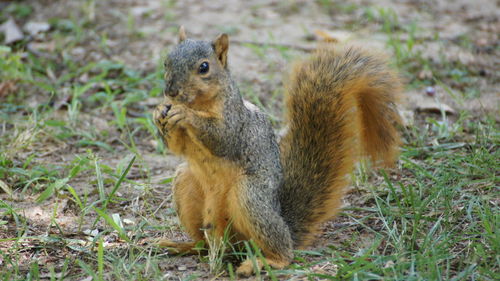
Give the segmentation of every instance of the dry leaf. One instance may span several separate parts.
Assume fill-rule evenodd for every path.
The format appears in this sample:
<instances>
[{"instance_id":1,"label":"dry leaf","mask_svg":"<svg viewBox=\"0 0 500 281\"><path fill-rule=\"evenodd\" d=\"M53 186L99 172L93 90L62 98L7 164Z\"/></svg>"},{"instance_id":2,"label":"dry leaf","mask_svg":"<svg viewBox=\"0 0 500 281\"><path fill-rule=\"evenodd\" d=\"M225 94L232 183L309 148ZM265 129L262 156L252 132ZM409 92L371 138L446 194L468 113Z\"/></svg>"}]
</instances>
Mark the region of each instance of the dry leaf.
<instances>
[{"instance_id":1,"label":"dry leaf","mask_svg":"<svg viewBox=\"0 0 500 281\"><path fill-rule=\"evenodd\" d=\"M455 110L448 105L446 104L440 103L432 99L423 99L417 106L416 110L419 112L440 113L443 111L447 114L451 114L453 115L456 113Z\"/></svg>"},{"instance_id":2,"label":"dry leaf","mask_svg":"<svg viewBox=\"0 0 500 281\"><path fill-rule=\"evenodd\" d=\"M50 28L50 24L46 22L29 22L24 25L24 30L33 36L38 34L39 33L45 32L49 30Z\"/></svg>"},{"instance_id":3,"label":"dry leaf","mask_svg":"<svg viewBox=\"0 0 500 281\"><path fill-rule=\"evenodd\" d=\"M5 37L4 42L5 44L9 44L20 40L24 37L22 32L15 22L12 18L9 18L8 20L1 25L0 26L0 31L5 33Z\"/></svg>"},{"instance_id":4,"label":"dry leaf","mask_svg":"<svg viewBox=\"0 0 500 281\"><path fill-rule=\"evenodd\" d=\"M15 82L15 81L10 81L1 82L0 85L0 98L8 95L14 92L17 88Z\"/></svg>"},{"instance_id":5,"label":"dry leaf","mask_svg":"<svg viewBox=\"0 0 500 281\"><path fill-rule=\"evenodd\" d=\"M456 114L456 110L451 106L449 105L450 103L456 106L450 98L445 94L441 88L430 87L434 89L424 89L412 91L407 92L405 95L410 109L416 112L433 113L440 114L442 110L447 114L452 115Z\"/></svg>"}]
</instances>

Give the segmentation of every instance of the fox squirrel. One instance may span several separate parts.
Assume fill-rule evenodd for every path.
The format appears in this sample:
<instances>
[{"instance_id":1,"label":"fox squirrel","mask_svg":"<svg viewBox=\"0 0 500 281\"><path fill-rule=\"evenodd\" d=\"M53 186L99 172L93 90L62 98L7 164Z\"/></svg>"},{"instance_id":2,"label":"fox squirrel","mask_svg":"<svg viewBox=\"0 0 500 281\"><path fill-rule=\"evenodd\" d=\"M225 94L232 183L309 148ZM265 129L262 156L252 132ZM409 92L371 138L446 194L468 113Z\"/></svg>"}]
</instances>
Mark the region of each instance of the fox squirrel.
<instances>
[{"instance_id":1,"label":"fox squirrel","mask_svg":"<svg viewBox=\"0 0 500 281\"><path fill-rule=\"evenodd\" d=\"M287 130L279 143L265 114L243 99L228 69L227 55L229 43L227 34L221 34L212 42L187 39L183 27L179 33L180 43L174 47L165 62L165 101L155 108L153 116L156 125L170 151L185 158L186 162L178 167L175 178L173 196L181 223L194 241L185 243L162 240L160 246L169 247L176 252L191 252L197 241L205 240L204 231L211 237L222 238L229 223L233 241L252 240L261 248L267 263L274 268L283 268L292 261L292 248L304 248L310 244L321 223L331 218L338 210L350 174L359 155L367 155L376 163L389 165L396 160L400 140L396 127L400 120L395 104L402 87L399 79L381 56L358 48L323 46L308 58L295 64L286 85ZM246 260L237 269L238 275L249 276L254 270L251 260Z\"/></svg>"}]
</instances>

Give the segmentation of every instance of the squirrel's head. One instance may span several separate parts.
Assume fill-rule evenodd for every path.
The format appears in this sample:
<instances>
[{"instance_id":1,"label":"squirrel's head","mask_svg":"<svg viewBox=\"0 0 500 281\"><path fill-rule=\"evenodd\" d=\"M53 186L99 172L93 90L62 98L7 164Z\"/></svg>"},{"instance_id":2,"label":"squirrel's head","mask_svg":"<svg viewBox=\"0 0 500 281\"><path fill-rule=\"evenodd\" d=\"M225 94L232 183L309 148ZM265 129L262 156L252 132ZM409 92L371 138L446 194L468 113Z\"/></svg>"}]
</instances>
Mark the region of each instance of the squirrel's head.
<instances>
[{"instance_id":1,"label":"squirrel's head","mask_svg":"<svg viewBox=\"0 0 500 281\"><path fill-rule=\"evenodd\" d=\"M221 34L212 42L188 39L182 26L179 32L179 44L174 47L165 60L165 96L174 103L182 103L188 105L203 104L215 99L221 91L221 87L227 86L228 76L227 63L228 39L227 34Z\"/></svg>"}]
</instances>

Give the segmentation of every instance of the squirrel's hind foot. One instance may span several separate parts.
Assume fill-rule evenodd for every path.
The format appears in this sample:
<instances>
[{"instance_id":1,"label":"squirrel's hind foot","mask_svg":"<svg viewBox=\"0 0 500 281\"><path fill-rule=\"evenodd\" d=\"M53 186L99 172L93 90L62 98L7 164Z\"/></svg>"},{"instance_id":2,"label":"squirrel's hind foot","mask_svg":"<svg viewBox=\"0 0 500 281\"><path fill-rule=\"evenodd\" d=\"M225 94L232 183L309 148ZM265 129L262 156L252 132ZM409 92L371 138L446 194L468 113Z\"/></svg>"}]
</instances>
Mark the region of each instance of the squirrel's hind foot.
<instances>
[{"instance_id":1,"label":"squirrel's hind foot","mask_svg":"<svg viewBox=\"0 0 500 281\"><path fill-rule=\"evenodd\" d=\"M199 243L194 241L186 242L179 242L173 241L166 239L162 239L158 241L158 246L162 248L167 248L169 252L170 253L176 255L191 255L198 254L202 251L205 250L198 246Z\"/></svg>"},{"instance_id":2,"label":"squirrel's hind foot","mask_svg":"<svg viewBox=\"0 0 500 281\"><path fill-rule=\"evenodd\" d=\"M264 264L263 263L261 259L256 259L256 267L255 267L252 259L246 259L246 260L242 262L236 271L236 274L241 277L248 277L256 273L256 272L261 270ZM279 260L267 259L266 257L265 261L269 266L275 269L282 269L288 265L290 264L290 262L286 260Z\"/></svg>"}]
</instances>

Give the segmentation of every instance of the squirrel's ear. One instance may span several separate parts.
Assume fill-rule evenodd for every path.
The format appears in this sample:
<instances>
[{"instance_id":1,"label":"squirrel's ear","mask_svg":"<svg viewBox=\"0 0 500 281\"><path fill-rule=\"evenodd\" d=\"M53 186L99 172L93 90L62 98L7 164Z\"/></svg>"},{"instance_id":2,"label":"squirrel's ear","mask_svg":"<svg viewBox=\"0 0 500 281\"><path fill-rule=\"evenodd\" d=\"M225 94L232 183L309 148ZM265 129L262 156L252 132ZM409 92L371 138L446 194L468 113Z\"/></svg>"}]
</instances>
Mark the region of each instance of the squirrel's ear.
<instances>
[{"instance_id":1,"label":"squirrel's ear","mask_svg":"<svg viewBox=\"0 0 500 281\"><path fill-rule=\"evenodd\" d=\"M184 26L180 26L179 31L179 43L183 42L187 37L185 31Z\"/></svg>"},{"instance_id":2,"label":"squirrel's ear","mask_svg":"<svg viewBox=\"0 0 500 281\"><path fill-rule=\"evenodd\" d=\"M218 59L221 63L224 68L227 68L227 54L229 42L228 35L224 33L222 34L221 34L214 40L212 44L216 55Z\"/></svg>"}]
</instances>

